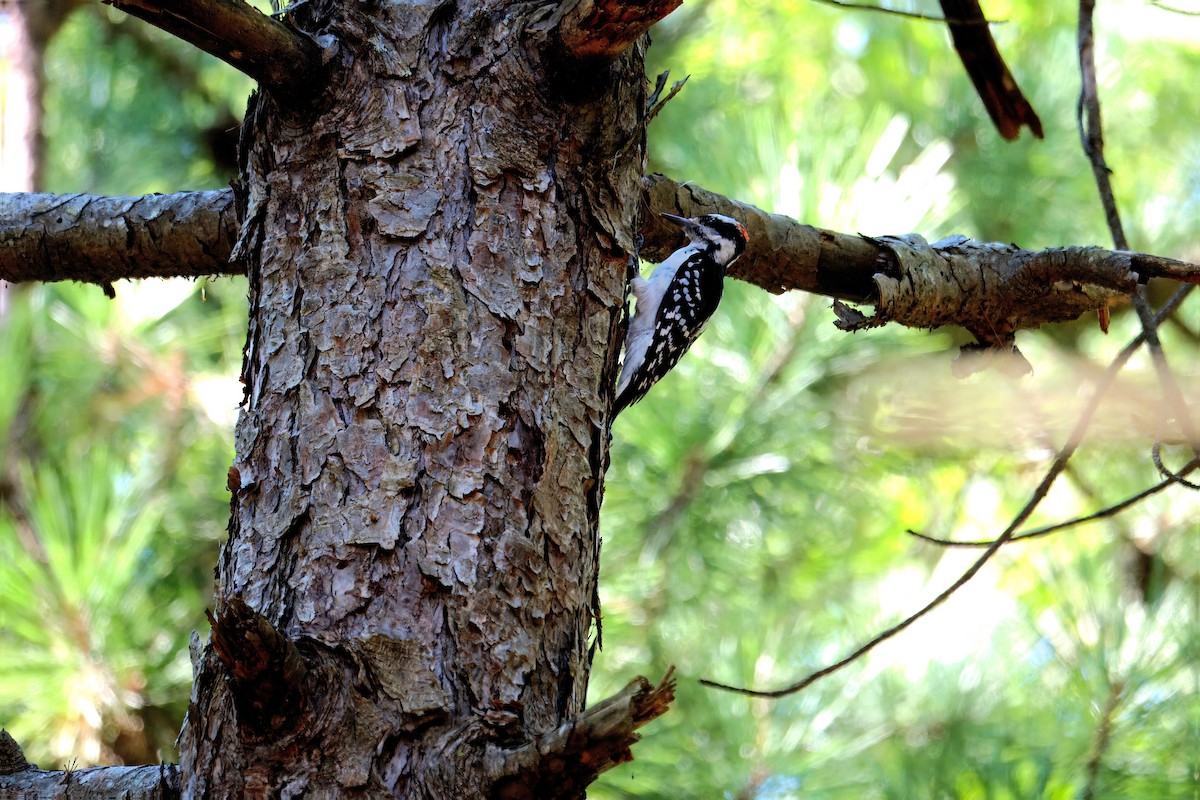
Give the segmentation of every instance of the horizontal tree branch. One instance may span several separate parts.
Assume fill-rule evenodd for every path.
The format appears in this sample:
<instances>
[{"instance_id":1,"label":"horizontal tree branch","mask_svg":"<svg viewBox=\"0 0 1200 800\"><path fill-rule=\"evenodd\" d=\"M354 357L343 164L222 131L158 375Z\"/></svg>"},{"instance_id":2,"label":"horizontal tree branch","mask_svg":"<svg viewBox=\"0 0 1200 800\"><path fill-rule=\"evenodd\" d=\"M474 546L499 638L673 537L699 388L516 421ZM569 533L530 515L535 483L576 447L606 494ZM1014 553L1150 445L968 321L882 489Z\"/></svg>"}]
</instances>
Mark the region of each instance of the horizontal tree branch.
<instances>
[{"instance_id":1,"label":"horizontal tree branch","mask_svg":"<svg viewBox=\"0 0 1200 800\"><path fill-rule=\"evenodd\" d=\"M181 786L178 766L165 764L156 766L124 767L102 767L77 770L54 771L42 770L27 763L19 746L6 731L0 729L0 798L36 798L40 800L106 800L110 798L122 798L126 800L174 800L181 796Z\"/></svg>"},{"instance_id":2,"label":"horizontal tree branch","mask_svg":"<svg viewBox=\"0 0 1200 800\"><path fill-rule=\"evenodd\" d=\"M917 235L870 237L818 229L659 175L650 175L644 185L647 213L643 214L641 257L659 262L682 244L678 229L659 219L662 212L691 216L719 212L740 219L751 234L748 250L731 268L730 275L775 293L799 290L877 307L872 317L838 306L841 327L855 329L894 322L923 329L953 323L969 329L986 345L1007 345L1016 330L1072 319L1134 290L1138 281L1156 278L1200 284L1200 266L1147 254L1082 246L1029 251L1013 245L977 242L958 235L930 244ZM0 281L75 280L104 284L122 278L243 274L243 266L229 261L238 228L232 190L137 197L100 197L85 195L0 194Z\"/></svg>"},{"instance_id":3,"label":"horizontal tree branch","mask_svg":"<svg viewBox=\"0 0 1200 800\"><path fill-rule=\"evenodd\" d=\"M175 277L196 277L245 273L243 268L228 261L239 229L232 190L135 197L104 197L88 195L0 194L0 279L8 282L74 280L105 285L122 278Z\"/></svg>"},{"instance_id":4,"label":"horizontal tree branch","mask_svg":"<svg viewBox=\"0 0 1200 800\"><path fill-rule=\"evenodd\" d=\"M175 800L181 797L179 766L172 764L165 764L160 766L104 767L59 771L50 771L31 768L9 774L0 774L0 797L24 798L29 797L46 800L109 800L114 797L123 800Z\"/></svg>"},{"instance_id":5,"label":"horizontal tree branch","mask_svg":"<svg viewBox=\"0 0 1200 800\"><path fill-rule=\"evenodd\" d=\"M242 0L189 0L182 2L167 0L104 0L107 4L145 21L222 60L257 81L280 101L292 104L309 102L320 93L324 80L323 60L320 47L311 38L264 14Z\"/></svg>"}]
</instances>

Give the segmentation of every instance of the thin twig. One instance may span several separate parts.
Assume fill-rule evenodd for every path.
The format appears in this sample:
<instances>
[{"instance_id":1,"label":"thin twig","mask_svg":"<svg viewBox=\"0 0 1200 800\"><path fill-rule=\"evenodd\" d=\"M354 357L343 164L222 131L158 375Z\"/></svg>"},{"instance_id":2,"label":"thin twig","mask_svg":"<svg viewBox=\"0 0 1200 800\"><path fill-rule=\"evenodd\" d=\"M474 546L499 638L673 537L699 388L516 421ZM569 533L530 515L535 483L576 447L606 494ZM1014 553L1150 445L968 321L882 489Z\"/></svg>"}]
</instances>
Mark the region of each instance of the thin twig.
<instances>
[{"instance_id":1,"label":"thin twig","mask_svg":"<svg viewBox=\"0 0 1200 800\"><path fill-rule=\"evenodd\" d=\"M1090 162L1107 223L1116 249L1128 251L1129 245L1118 210L1111 182L1111 170L1105 161L1100 104L1097 86L1094 47L1094 0L1080 0L1077 43L1081 78L1081 91L1077 107L1077 118L1083 149ZM1143 283L1132 297L1132 302L1143 328L1144 337L1159 381L1163 399L1196 454L1200 454L1200 444L1187 402L1168 364L1157 333L1158 322L1150 306ZM1169 471L1162 468L1163 474L1170 475ZM1156 459L1156 465L1161 466L1161 461Z\"/></svg>"},{"instance_id":2,"label":"thin twig","mask_svg":"<svg viewBox=\"0 0 1200 800\"><path fill-rule=\"evenodd\" d=\"M1100 107L1097 85L1094 52L1094 31L1093 24L1094 0L1080 0L1077 36L1078 55L1081 79L1081 90L1077 105L1077 123L1082 146L1092 168L1108 226L1117 250L1129 250L1128 244L1114 196L1110 177L1112 173L1105 160Z\"/></svg>"},{"instance_id":3,"label":"thin twig","mask_svg":"<svg viewBox=\"0 0 1200 800\"><path fill-rule=\"evenodd\" d=\"M1183 482L1181 477L1200 467L1200 457L1194 459L1174 476L1167 478L1155 486L1108 508L1084 517L1014 535L1009 541L1016 541L1043 536L1056 531L1115 514L1176 482ZM1146 340L1144 329L1120 351L1102 375L1084 411L1085 416L1093 415L1099 403L1111 386L1117 372ZM959 541L939 538L910 529L906 533L917 538L946 547L978 548L991 546L995 540L970 541ZM1167 301L1156 315L1155 322L1160 322L1170 317L1182 304L1195 288L1191 285L1182 285Z\"/></svg>"},{"instance_id":4,"label":"thin twig","mask_svg":"<svg viewBox=\"0 0 1200 800\"><path fill-rule=\"evenodd\" d=\"M1103 373L1068 438L1043 478L1024 506L1000 536L988 544L986 549L974 563L954 582L918 611L880 633L840 660L810 674L799 681L778 690L758 690L706 680L699 681L703 685L754 697L777 698L798 692L820 679L839 670L862 657L881 643L895 636L943 603L976 574L1015 533L1045 497L1056 479L1080 445L1093 420L1102 398L1114 380L1118 372L1141 343L1145 334L1144 330L1128 344L1109 365ZM1162 314L1167 314L1174 310L1190 291L1190 285L1180 288L1164 307Z\"/></svg>"},{"instance_id":5,"label":"thin twig","mask_svg":"<svg viewBox=\"0 0 1200 800\"><path fill-rule=\"evenodd\" d=\"M1096 796L1097 785L1103 758L1107 751L1111 736L1113 719L1124 693L1124 681L1118 680L1112 683L1108 696L1100 713L1100 718L1093 736L1085 768L1086 784L1080 796L1081 800L1093 800Z\"/></svg>"},{"instance_id":6,"label":"thin twig","mask_svg":"<svg viewBox=\"0 0 1200 800\"><path fill-rule=\"evenodd\" d=\"M682 89L691 75L686 76L672 85L666 96L658 100L670 71L665 71L659 75L655 90L647 102L647 108L645 120L645 125L653 120L668 102L674 98Z\"/></svg>"},{"instance_id":7,"label":"thin twig","mask_svg":"<svg viewBox=\"0 0 1200 800\"><path fill-rule=\"evenodd\" d=\"M889 8L868 3L852 2L848 0L813 0L816 2L847 9L877 12L908 19L936 22L945 24L950 23L961 25L980 25L1005 24L1007 20L991 20L975 18L952 19L942 16L932 15Z\"/></svg>"},{"instance_id":8,"label":"thin twig","mask_svg":"<svg viewBox=\"0 0 1200 800\"><path fill-rule=\"evenodd\" d=\"M1050 534L1094 521L1112 517L1170 486L1177 483L1189 486L1194 485L1182 478L1200 467L1200 458L1195 458L1172 477L1163 479L1158 483L1117 503L1090 514L1017 534L1010 538L1010 543L1043 537ZM969 548L982 548L992 545L995 540L983 540L969 541L942 539L910 529L906 533L921 540L944 547Z\"/></svg>"},{"instance_id":9,"label":"thin twig","mask_svg":"<svg viewBox=\"0 0 1200 800\"><path fill-rule=\"evenodd\" d=\"M839 670L862 657L881 643L897 635L942 604L977 573L1013 535L1017 528L1022 524L1045 497L1054 481L1062 471L1075 450L1070 442L1060 453L1028 501L1006 529L960 577L918 611L880 633L842 659L810 674L801 680L778 690L757 690L725 684L705 679L700 680L701 685L755 697L777 698L798 692L820 679Z\"/></svg>"},{"instance_id":10,"label":"thin twig","mask_svg":"<svg viewBox=\"0 0 1200 800\"><path fill-rule=\"evenodd\" d=\"M1151 450L1152 460L1158 472L1170 482L1176 482L1190 489L1196 490L1200 490L1200 485L1183 478L1184 471L1176 472L1165 466L1162 460L1161 453L1162 441L1160 440L1154 443Z\"/></svg>"},{"instance_id":11,"label":"thin twig","mask_svg":"<svg viewBox=\"0 0 1200 800\"><path fill-rule=\"evenodd\" d=\"M1170 6L1158 0L1150 0L1150 5L1151 5L1169 13L1174 13L1187 16L1200 16L1200 11L1196 11Z\"/></svg>"}]
</instances>

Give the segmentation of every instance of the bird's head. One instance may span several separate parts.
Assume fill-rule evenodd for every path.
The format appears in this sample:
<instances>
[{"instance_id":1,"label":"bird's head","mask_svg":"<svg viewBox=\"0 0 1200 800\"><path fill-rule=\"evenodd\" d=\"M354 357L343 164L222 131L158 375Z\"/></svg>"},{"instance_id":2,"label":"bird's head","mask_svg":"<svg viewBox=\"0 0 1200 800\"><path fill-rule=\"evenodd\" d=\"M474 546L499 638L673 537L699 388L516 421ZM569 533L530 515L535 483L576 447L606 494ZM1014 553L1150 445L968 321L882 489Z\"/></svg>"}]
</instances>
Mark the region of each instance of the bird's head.
<instances>
[{"instance_id":1,"label":"bird's head","mask_svg":"<svg viewBox=\"0 0 1200 800\"><path fill-rule=\"evenodd\" d=\"M729 265L745 251L749 236L743 225L730 217L718 214L710 214L689 218L663 213L662 217L682 227L692 243L709 253L713 259L724 267Z\"/></svg>"}]
</instances>

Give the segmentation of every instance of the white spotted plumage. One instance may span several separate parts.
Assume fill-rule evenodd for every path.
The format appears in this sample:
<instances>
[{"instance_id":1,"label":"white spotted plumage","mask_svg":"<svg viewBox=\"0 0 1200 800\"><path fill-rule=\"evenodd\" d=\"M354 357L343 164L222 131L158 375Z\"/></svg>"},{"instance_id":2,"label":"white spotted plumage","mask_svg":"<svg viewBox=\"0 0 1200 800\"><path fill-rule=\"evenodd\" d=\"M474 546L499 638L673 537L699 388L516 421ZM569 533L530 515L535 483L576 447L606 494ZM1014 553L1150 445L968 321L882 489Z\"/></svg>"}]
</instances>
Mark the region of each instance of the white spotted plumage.
<instances>
[{"instance_id":1,"label":"white spotted plumage","mask_svg":"<svg viewBox=\"0 0 1200 800\"><path fill-rule=\"evenodd\" d=\"M720 215L706 215L692 219L662 215L685 228L690 242L673 253L656 268L648 280L636 275L630 283L637 306L626 337L625 358L617 388L613 416L639 399L674 366L704 329L720 301L725 268L744 251L747 240L745 229L733 219Z\"/></svg>"}]
</instances>

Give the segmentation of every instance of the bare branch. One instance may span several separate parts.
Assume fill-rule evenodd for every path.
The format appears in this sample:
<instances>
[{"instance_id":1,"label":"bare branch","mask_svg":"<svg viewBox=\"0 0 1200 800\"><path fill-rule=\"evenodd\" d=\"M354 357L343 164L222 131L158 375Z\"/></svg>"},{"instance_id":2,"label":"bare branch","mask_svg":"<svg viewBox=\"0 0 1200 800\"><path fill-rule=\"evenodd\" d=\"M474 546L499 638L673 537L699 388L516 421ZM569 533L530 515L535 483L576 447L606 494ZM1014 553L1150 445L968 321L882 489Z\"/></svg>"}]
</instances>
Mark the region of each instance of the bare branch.
<instances>
[{"instance_id":1,"label":"bare branch","mask_svg":"<svg viewBox=\"0 0 1200 800\"><path fill-rule=\"evenodd\" d=\"M1027 519L1046 496L1053 483L1065 467L1079 444L1073 437L1061 451L1027 502L1004 531L959 578L916 612L883 631L840 660L810 674L795 683L777 690L758 690L726 684L705 679L700 681L702 685L750 696L768 698L778 698L798 692L822 678L837 671L861 658L880 644L894 637L942 604L979 572L982 568L1013 536L1017 528ZM1090 416L1080 418L1090 424Z\"/></svg>"},{"instance_id":2,"label":"bare branch","mask_svg":"<svg viewBox=\"0 0 1200 800\"><path fill-rule=\"evenodd\" d=\"M669 74L669 69L658 76L655 89L647 100L644 124L648 125L661 111L669 101L673 99L682 89L691 76L686 76L673 84L665 97L660 98Z\"/></svg>"},{"instance_id":3,"label":"bare branch","mask_svg":"<svg viewBox=\"0 0 1200 800\"><path fill-rule=\"evenodd\" d=\"M661 223L657 213L728 213L743 221L751 232L750 248L729 274L776 293L795 289L881 306L874 316L859 315L857 324L842 322L849 329L892 321L913 326L964 325L988 345L1007 345L1013 331L1075 317L1134 287L1134 276L1200 282L1200 266L1150 255L1088 248L1025 251L1014 246L985 244L954 236L930 246L916 236L874 238L818 229L655 174L645 179L648 213L643 215L643 256L659 261L679 246L678 231ZM104 284L123 278L243 274L242 265L228 262L239 228L231 190L136 197L0 194L0 281L78 280ZM927 260L939 268L930 272L914 268Z\"/></svg>"},{"instance_id":4,"label":"bare branch","mask_svg":"<svg viewBox=\"0 0 1200 800\"><path fill-rule=\"evenodd\" d=\"M600 702L529 744L514 750L492 749L490 756L503 764L491 770L513 777L498 782L494 790L494 797L576 798L602 772L633 759L629 748L641 737L635 732L649 722L666 713L675 696L674 668L670 667L657 687L642 677L636 678L617 694Z\"/></svg>"},{"instance_id":5,"label":"bare branch","mask_svg":"<svg viewBox=\"0 0 1200 800\"><path fill-rule=\"evenodd\" d=\"M642 253L651 261L662 259L680 244L678 231L656 219L659 212L682 214L725 213L741 220L751 234L749 248L729 274L776 293L795 289L877 305L876 315L842 323L851 329L893 322L924 328L947 324L963 325L987 345L1010 346L1013 331L1073 318L1107 304L1110 299L1135 291L1138 279L1160 276L1200 283L1200 267L1160 257L1083 247L1027 251L1013 245L975 242L964 237L950 237L932 245L915 235L870 238L817 229L657 174L644 179L649 214L644 215Z\"/></svg>"},{"instance_id":6,"label":"bare branch","mask_svg":"<svg viewBox=\"0 0 1200 800\"><path fill-rule=\"evenodd\" d=\"M0 769L0 798L37 798L41 800L104 800L121 797L125 800L175 800L181 796L180 774L178 765L123 767L101 767L76 770L54 771L42 770L27 764L17 769ZM11 737L5 732L2 737L12 743Z\"/></svg>"},{"instance_id":7,"label":"bare branch","mask_svg":"<svg viewBox=\"0 0 1200 800\"><path fill-rule=\"evenodd\" d=\"M1158 0L1150 0L1150 5L1158 8L1166 12L1178 14L1186 16L1200 16L1200 11L1179 8L1169 5Z\"/></svg>"},{"instance_id":8,"label":"bare branch","mask_svg":"<svg viewBox=\"0 0 1200 800\"><path fill-rule=\"evenodd\" d=\"M840 660L810 674L795 683L777 690L758 690L701 679L703 685L754 697L777 698L798 692L822 678L839 670L861 658L883 642L894 637L943 603L971 579L995 554L1000 548L1013 539L1015 533L1046 496L1055 480L1064 470L1081 443L1093 420L1102 398L1121 369L1144 339L1145 331L1128 344L1105 370L1069 436L1030 498L1005 529L996 539L987 544L986 549L972 565L954 582L915 613L883 631ZM1181 288L1162 311L1164 315L1173 311L1190 290L1191 286Z\"/></svg>"},{"instance_id":9,"label":"bare branch","mask_svg":"<svg viewBox=\"0 0 1200 800\"><path fill-rule=\"evenodd\" d=\"M227 599L216 617L208 615L212 630L212 648L228 670L241 721L254 727L259 734L296 728L311 704L307 683L308 669L295 643L274 628L267 619L255 611L238 597Z\"/></svg>"},{"instance_id":10,"label":"bare branch","mask_svg":"<svg viewBox=\"0 0 1200 800\"><path fill-rule=\"evenodd\" d=\"M1195 490L1200 490L1200 485L1191 481L1186 480L1185 476L1188 471L1186 465L1183 471L1176 472L1167 467L1162 460L1161 449L1163 442L1160 440L1153 445L1151 453L1153 462L1160 475L1165 476L1164 480L1170 483L1177 483L1190 489ZM1195 462L1200 456L1198 456L1192 460Z\"/></svg>"},{"instance_id":11,"label":"bare branch","mask_svg":"<svg viewBox=\"0 0 1200 800\"><path fill-rule=\"evenodd\" d=\"M1171 478L1167 478L1119 502L1087 515L1023 532L1010 538L1010 543L1044 537L1050 534L1091 522L1112 517L1170 486L1177 483L1185 485L1190 485L1182 478L1200 466L1200 459L1194 459ZM906 533L921 540L944 547L957 548L982 548L990 546L995 540L976 540L972 541L952 540L935 537L909 528Z\"/></svg>"},{"instance_id":12,"label":"bare branch","mask_svg":"<svg viewBox=\"0 0 1200 800\"><path fill-rule=\"evenodd\" d=\"M0 775L6 775L25 770L31 766L25 759L23 751L19 745L5 729L0 728Z\"/></svg>"},{"instance_id":13,"label":"bare branch","mask_svg":"<svg viewBox=\"0 0 1200 800\"><path fill-rule=\"evenodd\" d=\"M1100 105L1097 86L1094 53L1094 35L1093 22L1094 0L1080 0L1077 36L1078 54L1081 78L1081 91L1077 106L1077 122L1083 150L1091 165L1108 225L1116 247L1122 250L1128 250L1128 244L1117 207L1110 178L1111 172L1105 160Z\"/></svg>"},{"instance_id":14,"label":"bare branch","mask_svg":"<svg viewBox=\"0 0 1200 800\"><path fill-rule=\"evenodd\" d=\"M655 23L665 17L681 5L682 0L649 0L645 2L633 2L629 0L571 0L564 6L557 24L558 42L564 55L575 61L604 62L616 59Z\"/></svg>"},{"instance_id":15,"label":"bare branch","mask_svg":"<svg viewBox=\"0 0 1200 800\"><path fill-rule=\"evenodd\" d=\"M170 277L244 274L244 268L228 262L238 228L232 190L135 197L103 197L88 195L0 194L0 280L12 282L74 280L104 285L122 278Z\"/></svg>"},{"instance_id":16,"label":"bare branch","mask_svg":"<svg viewBox=\"0 0 1200 800\"><path fill-rule=\"evenodd\" d=\"M257 81L278 100L290 104L308 103L321 93L325 78L321 49L311 38L262 13L242 0L189 0L185 3L166 0L104 0L107 4L145 21L222 60Z\"/></svg>"},{"instance_id":17,"label":"bare branch","mask_svg":"<svg viewBox=\"0 0 1200 800\"><path fill-rule=\"evenodd\" d=\"M982 25L1003 24L1003 21L980 18L967 18L949 19L944 16L937 16L901 10L863 2L851 2L847 0L813 0L816 2L847 9L882 13L906 19L944 23L953 23L961 25Z\"/></svg>"},{"instance_id":18,"label":"bare branch","mask_svg":"<svg viewBox=\"0 0 1200 800\"><path fill-rule=\"evenodd\" d=\"M1080 524L1114 515L1175 483L1187 484L1181 478L1200 467L1200 457L1196 457L1174 476L1105 509L1083 517L1032 530L1013 536L1009 541L1015 541L1039 537ZM1146 340L1144 331L1132 339L1116 356L1101 377L1084 411L1085 416L1089 419L1112 384L1116 374ZM995 540L969 541L955 541L932 536L909 529L907 533L917 538L945 547L989 547ZM1186 285L1179 288L1157 313L1156 324L1171 316L1191 293L1194 285ZM1081 438L1084 429L1077 427L1077 433Z\"/></svg>"},{"instance_id":19,"label":"bare branch","mask_svg":"<svg viewBox=\"0 0 1200 800\"><path fill-rule=\"evenodd\" d=\"M1019 136L1021 125L1027 126L1036 138L1044 138L1041 122L1033 107L1025 97L999 51L986 23L986 19L977 0L941 0L941 4L955 48L990 117L1000 133L1006 140L1014 140Z\"/></svg>"},{"instance_id":20,"label":"bare branch","mask_svg":"<svg viewBox=\"0 0 1200 800\"><path fill-rule=\"evenodd\" d=\"M962 324L989 345L1007 345L1013 331L1077 316L1134 287L1134 276L1200 282L1200 266L1155 256L1087 247L1029 251L1007 245L982 244L956 236L930 246L917 236L873 238L818 229L655 174L646 178L646 200L650 213L643 215L643 256L659 261L679 245L678 231L659 222L657 212L733 214L751 231L750 247L730 274L776 293L795 289L881 306L874 316L860 315L858 324L841 323L849 329L894 321L915 327ZM0 194L0 281L80 280L104 285L121 278L169 277L244 274L242 265L228 262L239 231L232 191L227 190L137 197ZM941 276L911 267L927 260L948 272Z\"/></svg>"}]
</instances>

